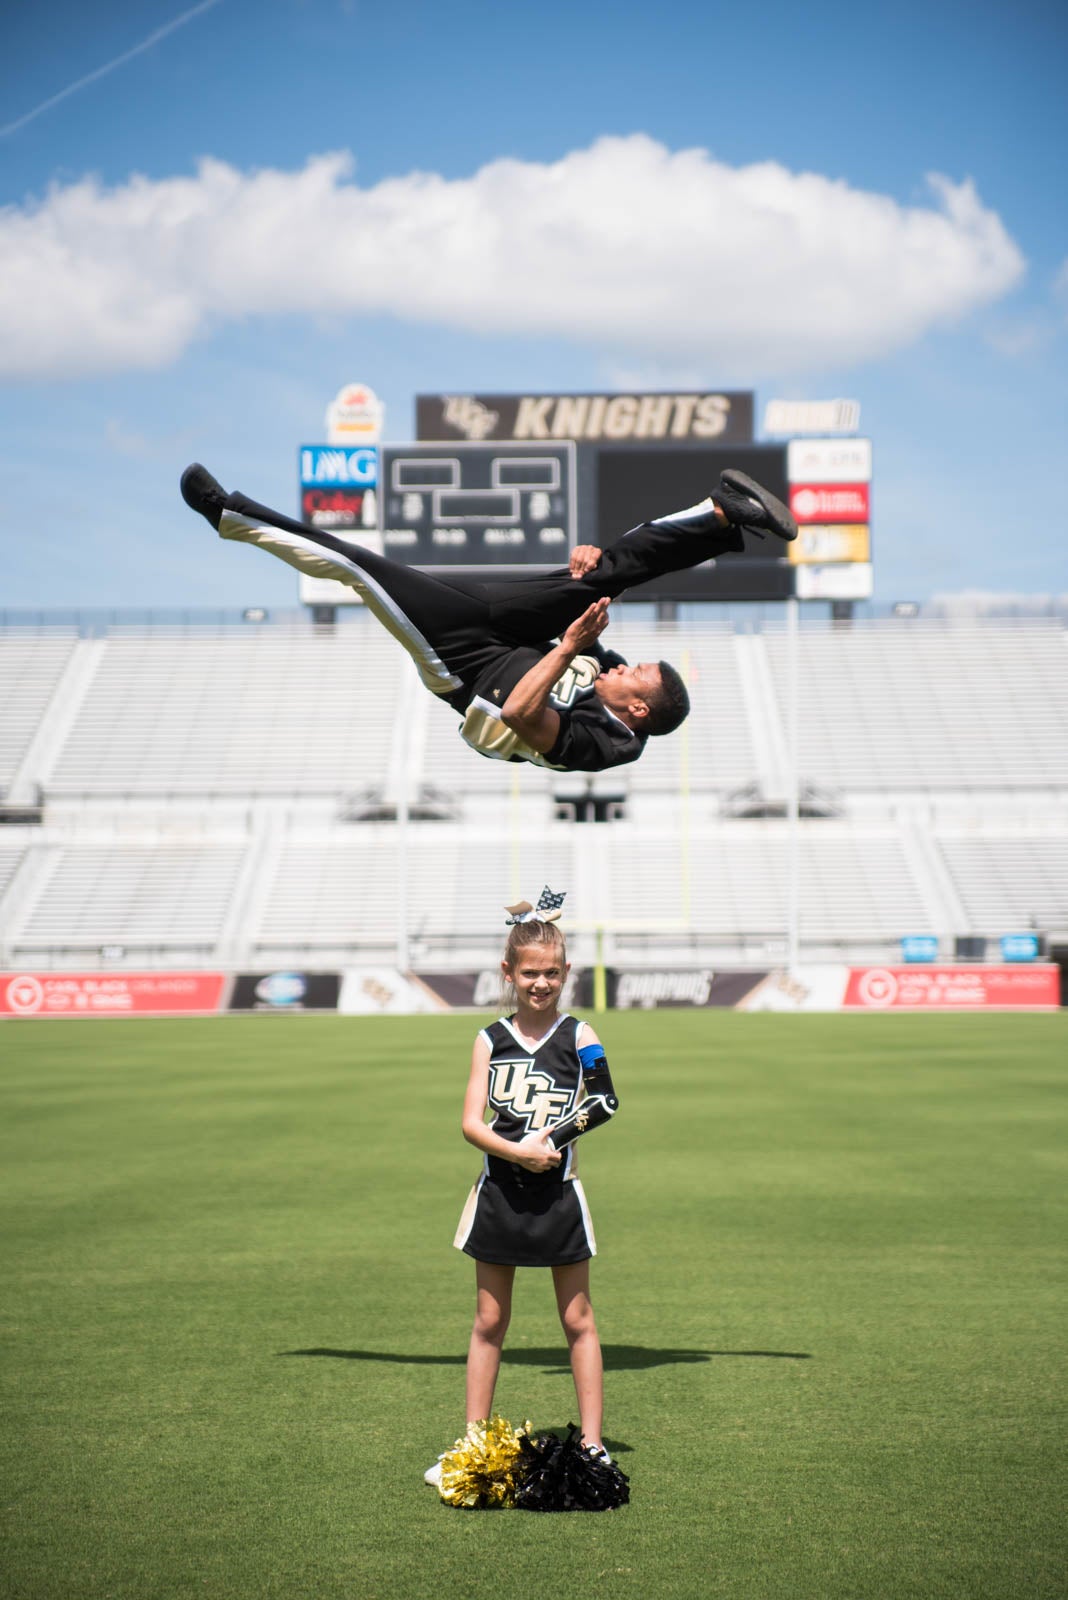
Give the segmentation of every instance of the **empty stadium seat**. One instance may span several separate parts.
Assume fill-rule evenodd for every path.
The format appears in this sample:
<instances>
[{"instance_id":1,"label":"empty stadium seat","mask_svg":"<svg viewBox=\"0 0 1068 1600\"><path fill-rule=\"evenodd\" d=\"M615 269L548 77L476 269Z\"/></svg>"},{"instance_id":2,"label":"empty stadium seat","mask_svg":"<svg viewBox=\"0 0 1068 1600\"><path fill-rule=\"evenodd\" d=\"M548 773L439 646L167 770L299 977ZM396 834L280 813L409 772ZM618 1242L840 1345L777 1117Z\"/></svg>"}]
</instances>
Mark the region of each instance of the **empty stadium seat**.
<instances>
[{"instance_id":1,"label":"empty stadium seat","mask_svg":"<svg viewBox=\"0 0 1068 1600\"><path fill-rule=\"evenodd\" d=\"M404 932L414 961L493 961L503 938L505 901L564 888L575 956L590 960L598 926L614 955L644 961L659 951L725 960L781 957L786 932L791 829L782 814L787 785L791 642L778 625L742 635L713 620L684 625L632 620L617 606L611 641L630 660L668 658L689 680L693 711L681 731L650 743L641 761L595 779L480 759L459 740L457 714L427 696L394 641L366 618L332 631L288 628L120 629L87 642L46 630L0 633L0 782L45 790L44 826L0 831L0 943L6 959L44 964L108 959L238 965L301 959L308 965L396 959ZM800 781L834 801L797 825L801 951L893 955L903 935L930 933L943 940L1068 927L1068 677L1064 630L1043 624L919 622L800 627L796 643ZM402 795L413 804L407 828L399 818ZM567 823L570 812L614 821Z\"/></svg>"}]
</instances>

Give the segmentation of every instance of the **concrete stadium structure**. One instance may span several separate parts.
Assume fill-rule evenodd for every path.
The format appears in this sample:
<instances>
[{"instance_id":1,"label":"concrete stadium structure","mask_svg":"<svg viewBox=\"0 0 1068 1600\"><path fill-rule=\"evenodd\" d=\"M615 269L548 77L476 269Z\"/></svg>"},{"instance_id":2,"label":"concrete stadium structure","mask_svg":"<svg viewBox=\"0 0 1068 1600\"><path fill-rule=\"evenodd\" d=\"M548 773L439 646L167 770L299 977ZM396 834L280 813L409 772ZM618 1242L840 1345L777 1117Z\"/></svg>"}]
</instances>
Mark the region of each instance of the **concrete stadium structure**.
<instances>
[{"instance_id":1,"label":"concrete stadium structure","mask_svg":"<svg viewBox=\"0 0 1068 1600\"><path fill-rule=\"evenodd\" d=\"M783 960L786 939L791 773L789 639L779 626L743 633L726 624L635 621L621 607L612 642L631 659L668 657L690 680L695 712L680 733L652 744L637 765L589 778L481 760L460 742L455 715L428 696L394 643L363 615L336 627L110 628L102 638L44 627L0 631L0 967L47 968L304 965L329 967L378 958L454 964L492 960L500 943L502 903L550 884L567 890L575 959L590 961L597 926L605 959L713 961L722 966ZM800 948L805 960L893 960L903 935L934 934L948 958L960 942L1031 930L1068 945L1068 635L1059 621L908 621L802 624L796 644L799 823L795 828Z\"/></svg>"}]
</instances>

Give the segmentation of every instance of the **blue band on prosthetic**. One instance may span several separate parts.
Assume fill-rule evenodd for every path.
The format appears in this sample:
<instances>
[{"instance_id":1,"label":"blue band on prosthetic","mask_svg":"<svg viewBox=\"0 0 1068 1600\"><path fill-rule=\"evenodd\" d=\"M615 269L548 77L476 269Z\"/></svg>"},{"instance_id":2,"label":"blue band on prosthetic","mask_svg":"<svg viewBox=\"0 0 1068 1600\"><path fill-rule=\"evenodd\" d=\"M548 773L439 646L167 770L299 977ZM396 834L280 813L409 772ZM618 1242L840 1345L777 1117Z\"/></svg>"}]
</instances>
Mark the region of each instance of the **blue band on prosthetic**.
<instances>
[{"instance_id":1,"label":"blue band on prosthetic","mask_svg":"<svg viewBox=\"0 0 1068 1600\"><path fill-rule=\"evenodd\" d=\"M620 1105L613 1086L603 1046L598 1043L579 1047L578 1054L586 1095L576 1110L549 1131L550 1141L556 1149L562 1149L583 1134L608 1122Z\"/></svg>"}]
</instances>

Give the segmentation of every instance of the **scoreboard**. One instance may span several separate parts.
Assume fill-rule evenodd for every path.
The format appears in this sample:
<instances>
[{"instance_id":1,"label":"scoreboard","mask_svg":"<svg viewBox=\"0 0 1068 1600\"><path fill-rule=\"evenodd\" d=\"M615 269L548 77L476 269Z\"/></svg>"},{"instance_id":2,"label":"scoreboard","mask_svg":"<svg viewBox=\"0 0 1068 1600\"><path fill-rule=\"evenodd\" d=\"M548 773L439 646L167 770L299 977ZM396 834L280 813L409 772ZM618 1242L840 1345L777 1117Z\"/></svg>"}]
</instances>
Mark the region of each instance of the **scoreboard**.
<instances>
[{"instance_id":1,"label":"scoreboard","mask_svg":"<svg viewBox=\"0 0 1068 1600\"><path fill-rule=\"evenodd\" d=\"M715 490L724 467L740 468L789 504L801 528L795 543L745 534L745 550L634 588L623 598L639 601L778 601L792 597L841 601L866 598L873 591L870 546L871 442L854 437L830 436L759 442L754 437L754 396L748 391L625 394L425 395L416 397L416 443L309 446L301 448L301 515L399 561L445 575L473 577L564 567L576 543L609 545L640 522L697 504ZM301 598L311 605L358 604L357 591L340 583L301 576Z\"/></svg>"},{"instance_id":2,"label":"scoreboard","mask_svg":"<svg viewBox=\"0 0 1068 1600\"><path fill-rule=\"evenodd\" d=\"M576 539L576 491L575 446L572 441L521 443L453 441L380 446L380 519L384 554L409 564L443 571L565 566Z\"/></svg>"},{"instance_id":3,"label":"scoreboard","mask_svg":"<svg viewBox=\"0 0 1068 1600\"><path fill-rule=\"evenodd\" d=\"M785 447L774 444L737 444L726 446L643 447L601 445L594 454L596 512L589 541L605 546L642 521L698 504L717 486L723 468L739 467L785 502L789 499ZM788 547L772 535L764 539L746 533L744 552L665 576L628 592L626 599L770 601L788 598L794 591L794 573L787 557Z\"/></svg>"},{"instance_id":4,"label":"scoreboard","mask_svg":"<svg viewBox=\"0 0 1068 1600\"><path fill-rule=\"evenodd\" d=\"M710 495L724 466L740 467L785 501L790 497L785 443L756 444L753 439L753 395L745 390L680 393L489 395L424 395L416 397L417 450L429 462L484 448L498 462L528 451L532 471L539 457L549 458L563 446L569 451L574 488L571 504L576 526L554 556L545 524L518 532L524 515L517 513L509 529L492 520L484 523L484 533L456 543L454 561L472 569L503 564L562 563L574 542L607 545L644 520L693 505ZM626 600L780 600L794 594L795 574L780 540L746 537L745 552L680 573L673 573L628 592ZM407 527L407 518L395 519L404 495L391 485L384 520L386 554L432 567L445 564L435 550L449 549L449 530L439 516L418 533L401 533L413 555L391 541L391 531ZM480 478L482 489L499 488L499 479ZM496 509L487 497L487 516Z\"/></svg>"}]
</instances>

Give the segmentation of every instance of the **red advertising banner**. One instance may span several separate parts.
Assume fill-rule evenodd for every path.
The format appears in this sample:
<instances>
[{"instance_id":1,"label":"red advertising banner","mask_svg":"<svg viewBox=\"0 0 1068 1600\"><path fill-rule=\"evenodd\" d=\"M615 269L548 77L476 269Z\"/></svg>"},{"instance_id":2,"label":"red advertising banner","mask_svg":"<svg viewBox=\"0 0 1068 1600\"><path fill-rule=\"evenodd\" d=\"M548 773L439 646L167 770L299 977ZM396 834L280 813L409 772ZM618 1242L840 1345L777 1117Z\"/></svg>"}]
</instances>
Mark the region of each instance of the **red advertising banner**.
<instances>
[{"instance_id":1,"label":"red advertising banner","mask_svg":"<svg viewBox=\"0 0 1068 1600\"><path fill-rule=\"evenodd\" d=\"M840 523L865 524L870 523L870 484L863 482L841 484L822 483L810 484L792 484L790 490L790 508L798 524Z\"/></svg>"},{"instance_id":2,"label":"red advertising banner","mask_svg":"<svg viewBox=\"0 0 1068 1600\"><path fill-rule=\"evenodd\" d=\"M316 526L325 528L340 527L348 528L362 526L365 495L365 488L313 487L303 486L301 493L301 515L303 520Z\"/></svg>"},{"instance_id":3,"label":"red advertising banner","mask_svg":"<svg viewBox=\"0 0 1068 1600\"><path fill-rule=\"evenodd\" d=\"M850 968L843 1009L887 1010L892 1009L1056 1009L1059 1004L1059 969L1053 965L977 966L947 967L934 965L927 967Z\"/></svg>"},{"instance_id":4,"label":"red advertising banner","mask_svg":"<svg viewBox=\"0 0 1068 1600\"><path fill-rule=\"evenodd\" d=\"M26 1017L149 1015L171 1015L218 1012L226 983L225 974L214 972L91 973L48 972L40 973L0 974L0 1015Z\"/></svg>"}]
</instances>

